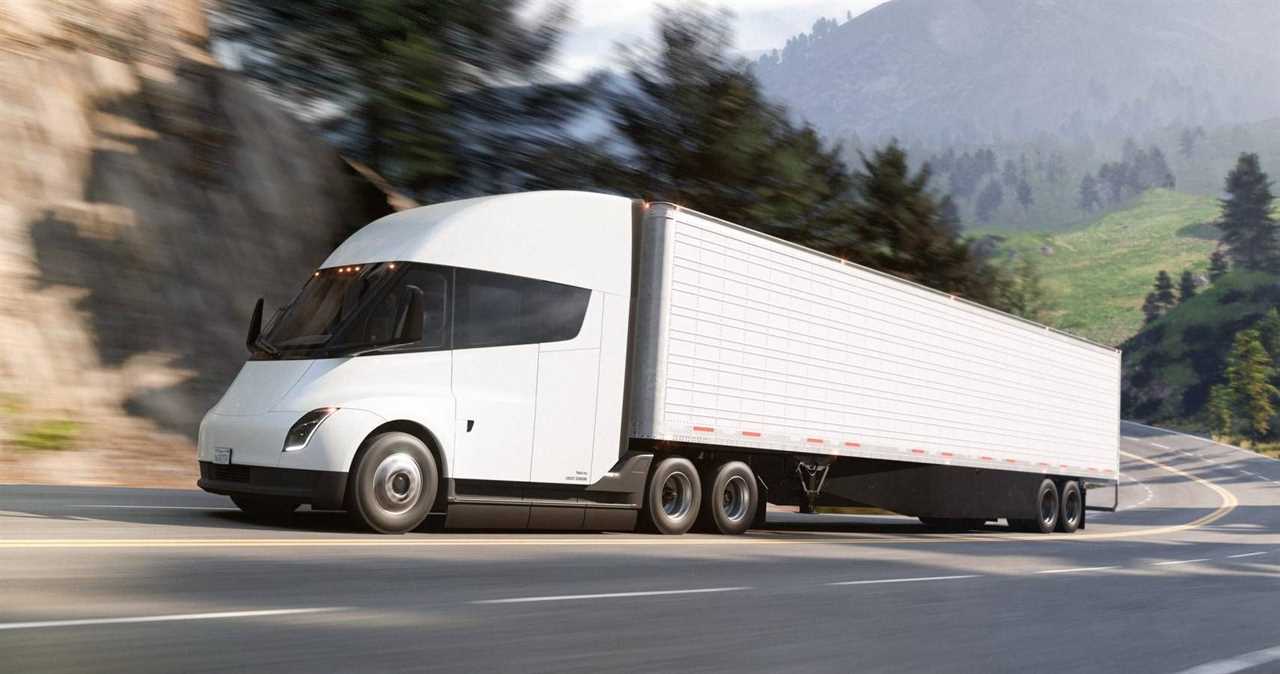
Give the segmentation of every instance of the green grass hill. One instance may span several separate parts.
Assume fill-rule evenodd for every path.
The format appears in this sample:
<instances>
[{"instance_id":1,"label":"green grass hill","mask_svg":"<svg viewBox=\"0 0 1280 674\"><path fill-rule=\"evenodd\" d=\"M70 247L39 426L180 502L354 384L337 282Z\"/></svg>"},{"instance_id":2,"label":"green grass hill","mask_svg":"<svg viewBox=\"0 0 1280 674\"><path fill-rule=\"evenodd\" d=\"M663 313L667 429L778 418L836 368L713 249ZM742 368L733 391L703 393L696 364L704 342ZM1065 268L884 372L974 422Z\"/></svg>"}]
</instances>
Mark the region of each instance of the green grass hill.
<instances>
[{"instance_id":1,"label":"green grass hill","mask_svg":"<svg viewBox=\"0 0 1280 674\"><path fill-rule=\"evenodd\" d=\"M1062 329L1108 345L1117 345L1136 334L1143 326L1142 304L1159 270L1165 269L1176 279L1184 269L1199 274L1207 269L1209 256L1216 246L1217 230L1207 223L1219 216L1218 200L1166 190L1154 190L1144 193L1125 208L1107 214L1082 227L1066 232L1007 235L1004 247L1034 260L1040 269L1052 308L1048 321Z\"/></svg>"},{"instance_id":2,"label":"green grass hill","mask_svg":"<svg viewBox=\"0 0 1280 674\"><path fill-rule=\"evenodd\" d=\"M1232 272L1221 278L1210 287L1153 322L1124 344L1123 387L1123 413L1126 418L1184 427L1204 428L1203 410L1211 386L1222 379L1226 359L1236 333L1253 325L1272 307L1280 304L1280 279L1268 274L1252 272Z\"/></svg>"}]
</instances>

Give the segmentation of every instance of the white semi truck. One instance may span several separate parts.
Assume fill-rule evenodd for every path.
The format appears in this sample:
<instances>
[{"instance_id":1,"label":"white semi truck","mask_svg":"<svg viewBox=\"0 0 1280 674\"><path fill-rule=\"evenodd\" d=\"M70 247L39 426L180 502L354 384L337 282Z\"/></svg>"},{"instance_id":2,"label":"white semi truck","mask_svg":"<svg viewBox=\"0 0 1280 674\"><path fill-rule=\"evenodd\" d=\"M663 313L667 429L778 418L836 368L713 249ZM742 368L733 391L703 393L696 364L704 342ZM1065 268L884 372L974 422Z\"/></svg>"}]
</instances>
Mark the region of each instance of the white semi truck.
<instances>
[{"instance_id":1,"label":"white semi truck","mask_svg":"<svg viewBox=\"0 0 1280 674\"><path fill-rule=\"evenodd\" d=\"M1087 487L1114 486L1118 477L1120 352L674 205L583 192L533 192L456 201L396 213L365 226L341 244L264 329L260 299L249 330L250 359L198 430L199 485L257 516L281 516L307 502L314 509L344 509L378 533L414 530L431 514L444 514L446 526L547 529L644 530L677 535L692 528L735 535L763 521L767 502L801 507L868 505L918 517L935 528L964 529L1002 518L1018 531L1071 532L1084 525Z\"/></svg>"}]
</instances>

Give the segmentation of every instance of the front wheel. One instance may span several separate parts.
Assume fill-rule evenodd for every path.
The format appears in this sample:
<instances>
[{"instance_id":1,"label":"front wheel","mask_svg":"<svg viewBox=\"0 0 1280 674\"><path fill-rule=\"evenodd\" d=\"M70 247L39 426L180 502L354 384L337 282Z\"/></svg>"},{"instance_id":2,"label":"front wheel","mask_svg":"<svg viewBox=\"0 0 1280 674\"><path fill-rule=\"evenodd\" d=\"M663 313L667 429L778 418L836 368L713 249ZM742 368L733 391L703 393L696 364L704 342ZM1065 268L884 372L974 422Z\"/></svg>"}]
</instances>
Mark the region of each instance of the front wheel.
<instances>
[{"instance_id":1,"label":"front wheel","mask_svg":"<svg viewBox=\"0 0 1280 674\"><path fill-rule=\"evenodd\" d=\"M417 437L401 432L389 432L380 434L372 438L349 477L348 490L348 507L352 516L360 523L379 533L402 534L417 528L426 519L436 498L439 481L438 469L432 454Z\"/></svg>"},{"instance_id":2,"label":"front wheel","mask_svg":"<svg viewBox=\"0 0 1280 674\"><path fill-rule=\"evenodd\" d=\"M666 457L654 468L646 492L642 520L645 529L661 534L676 535L685 533L695 524L701 504L701 485L697 471L691 462L681 457Z\"/></svg>"}]
</instances>

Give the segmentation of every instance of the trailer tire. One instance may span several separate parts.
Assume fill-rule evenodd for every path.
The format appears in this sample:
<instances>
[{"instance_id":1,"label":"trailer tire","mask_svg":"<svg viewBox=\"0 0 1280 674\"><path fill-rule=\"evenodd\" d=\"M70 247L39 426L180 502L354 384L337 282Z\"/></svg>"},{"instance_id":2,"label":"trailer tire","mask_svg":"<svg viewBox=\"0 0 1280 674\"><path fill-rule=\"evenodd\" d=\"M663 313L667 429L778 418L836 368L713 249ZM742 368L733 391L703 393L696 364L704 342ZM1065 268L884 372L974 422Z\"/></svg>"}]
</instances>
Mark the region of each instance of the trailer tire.
<instances>
[{"instance_id":1,"label":"trailer tire","mask_svg":"<svg viewBox=\"0 0 1280 674\"><path fill-rule=\"evenodd\" d=\"M231 498L234 504L243 512L253 518L267 520L284 520L291 516L300 504L297 500L279 497L251 495L232 495Z\"/></svg>"},{"instance_id":2,"label":"trailer tire","mask_svg":"<svg viewBox=\"0 0 1280 674\"><path fill-rule=\"evenodd\" d=\"M642 515L642 527L649 532L667 535L680 535L690 530L698 519L701 501L701 483L695 466L684 457L673 456L662 459L655 465L646 489Z\"/></svg>"},{"instance_id":3,"label":"trailer tire","mask_svg":"<svg viewBox=\"0 0 1280 674\"><path fill-rule=\"evenodd\" d=\"M699 518L699 528L704 531L726 535L740 535L750 529L757 515L759 494L755 476L750 467L742 461L728 461L716 467L712 476L705 484L702 496L701 514Z\"/></svg>"},{"instance_id":4,"label":"trailer tire","mask_svg":"<svg viewBox=\"0 0 1280 674\"><path fill-rule=\"evenodd\" d=\"M1038 516L1027 521L1027 530L1033 533L1050 534L1056 529L1058 519L1060 498L1057 487L1052 480L1045 478L1041 483L1036 493L1036 505Z\"/></svg>"},{"instance_id":5,"label":"trailer tire","mask_svg":"<svg viewBox=\"0 0 1280 674\"><path fill-rule=\"evenodd\" d=\"M359 523L379 533L390 534L402 534L417 528L426 519L436 498L439 484L439 472L432 454L418 437L402 432L387 432L376 435L369 440L348 480L348 504L352 517Z\"/></svg>"},{"instance_id":6,"label":"trailer tire","mask_svg":"<svg viewBox=\"0 0 1280 674\"><path fill-rule=\"evenodd\" d=\"M1068 481L1062 487L1060 495L1060 510L1057 525L1057 531L1065 533L1073 533L1079 529L1083 519L1083 495L1077 481Z\"/></svg>"}]
</instances>

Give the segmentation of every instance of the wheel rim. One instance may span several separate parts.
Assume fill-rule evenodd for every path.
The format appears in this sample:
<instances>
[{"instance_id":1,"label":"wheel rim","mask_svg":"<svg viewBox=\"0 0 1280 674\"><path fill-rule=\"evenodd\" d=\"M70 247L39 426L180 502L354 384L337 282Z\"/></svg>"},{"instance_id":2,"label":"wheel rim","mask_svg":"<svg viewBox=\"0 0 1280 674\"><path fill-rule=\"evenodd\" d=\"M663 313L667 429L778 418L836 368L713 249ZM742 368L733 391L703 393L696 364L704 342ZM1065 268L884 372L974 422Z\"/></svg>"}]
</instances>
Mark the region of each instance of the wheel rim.
<instances>
[{"instance_id":1,"label":"wheel rim","mask_svg":"<svg viewBox=\"0 0 1280 674\"><path fill-rule=\"evenodd\" d=\"M724 514L727 519L734 522L740 521L748 515L750 495L746 480L738 475L733 475L726 482L722 494L721 506Z\"/></svg>"},{"instance_id":2,"label":"wheel rim","mask_svg":"<svg viewBox=\"0 0 1280 674\"><path fill-rule=\"evenodd\" d=\"M1069 490L1064 499L1064 519L1067 524L1074 525L1079 518L1080 497L1078 492L1074 490Z\"/></svg>"},{"instance_id":3,"label":"wheel rim","mask_svg":"<svg viewBox=\"0 0 1280 674\"><path fill-rule=\"evenodd\" d=\"M1049 491L1045 491L1041 497L1040 515L1041 521L1046 524L1054 521L1057 515L1057 499L1053 498L1053 494Z\"/></svg>"},{"instance_id":4,"label":"wheel rim","mask_svg":"<svg viewBox=\"0 0 1280 674\"><path fill-rule=\"evenodd\" d=\"M690 478L682 472L677 471L669 474L662 485L661 506L665 515L672 519L681 519L689 513L691 507L692 491L692 484Z\"/></svg>"},{"instance_id":5,"label":"wheel rim","mask_svg":"<svg viewBox=\"0 0 1280 674\"><path fill-rule=\"evenodd\" d=\"M380 508L389 513L396 514L404 513L416 505L421 494L423 480L420 466L413 457L405 453L394 453L383 459L374 471L373 480L374 494Z\"/></svg>"}]
</instances>

